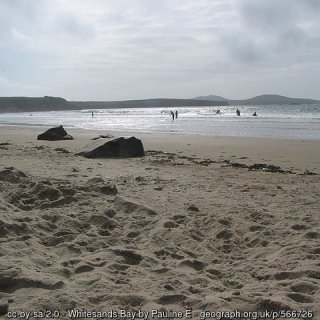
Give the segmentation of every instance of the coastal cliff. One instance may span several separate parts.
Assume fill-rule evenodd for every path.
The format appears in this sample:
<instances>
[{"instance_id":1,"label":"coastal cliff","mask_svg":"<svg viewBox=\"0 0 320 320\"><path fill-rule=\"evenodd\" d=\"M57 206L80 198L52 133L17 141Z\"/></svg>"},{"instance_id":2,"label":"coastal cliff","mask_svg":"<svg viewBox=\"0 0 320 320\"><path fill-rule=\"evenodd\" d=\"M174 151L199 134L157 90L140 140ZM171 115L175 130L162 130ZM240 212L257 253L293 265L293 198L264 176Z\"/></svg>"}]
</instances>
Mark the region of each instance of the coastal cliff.
<instances>
[{"instance_id":1,"label":"coastal cliff","mask_svg":"<svg viewBox=\"0 0 320 320\"><path fill-rule=\"evenodd\" d=\"M51 111L66 110L72 108L69 102L63 98L57 97L46 96L44 97L0 97L0 112L4 113L7 112L28 112L33 111L31 112L42 111Z\"/></svg>"}]
</instances>

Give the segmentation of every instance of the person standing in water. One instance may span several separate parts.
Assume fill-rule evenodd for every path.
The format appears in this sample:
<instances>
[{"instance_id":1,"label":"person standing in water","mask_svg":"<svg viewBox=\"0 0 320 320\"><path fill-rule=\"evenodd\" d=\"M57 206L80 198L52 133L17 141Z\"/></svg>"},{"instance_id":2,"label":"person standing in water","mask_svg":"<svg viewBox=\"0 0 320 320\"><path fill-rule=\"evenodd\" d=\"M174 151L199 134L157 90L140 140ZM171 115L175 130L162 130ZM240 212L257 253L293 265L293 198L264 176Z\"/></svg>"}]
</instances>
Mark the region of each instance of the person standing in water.
<instances>
[{"instance_id":1,"label":"person standing in water","mask_svg":"<svg viewBox=\"0 0 320 320\"><path fill-rule=\"evenodd\" d=\"M240 110L238 108L236 111L237 116L240 116Z\"/></svg>"},{"instance_id":2,"label":"person standing in water","mask_svg":"<svg viewBox=\"0 0 320 320\"><path fill-rule=\"evenodd\" d=\"M175 117L177 120L178 116L178 111L176 109L175 113Z\"/></svg>"},{"instance_id":3,"label":"person standing in water","mask_svg":"<svg viewBox=\"0 0 320 320\"><path fill-rule=\"evenodd\" d=\"M173 120L174 120L175 115L173 111L171 111L171 115Z\"/></svg>"}]
</instances>

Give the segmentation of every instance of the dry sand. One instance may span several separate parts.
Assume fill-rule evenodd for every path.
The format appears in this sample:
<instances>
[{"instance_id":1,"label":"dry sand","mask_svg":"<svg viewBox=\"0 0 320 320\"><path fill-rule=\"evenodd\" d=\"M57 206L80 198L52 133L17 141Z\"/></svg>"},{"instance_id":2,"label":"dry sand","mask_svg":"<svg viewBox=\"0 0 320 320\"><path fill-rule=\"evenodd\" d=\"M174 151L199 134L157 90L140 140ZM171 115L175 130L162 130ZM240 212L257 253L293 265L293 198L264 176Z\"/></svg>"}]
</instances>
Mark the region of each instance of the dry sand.
<instances>
[{"instance_id":1,"label":"dry sand","mask_svg":"<svg viewBox=\"0 0 320 320\"><path fill-rule=\"evenodd\" d=\"M5 303L9 300L9 311L31 312L47 309L60 311L60 319L68 319L65 310L76 309L91 311L130 310L171 310L182 311L192 307L196 319L200 319L196 312L233 310L252 311L275 310L311 310L316 314L313 319L320 319L320 233L319 228L320 188L319 141L240 138L168 134L134 134L143 141L147 153L144 158L126 159L88 159L74 155L94 137L107 132L68 130L76 140L52 142L37 141L36 136L45 130L43 127L1 127L0 164L0 300ZM270 172L266 170L249 170L247 166L263 163L279 166L286 172Z\"/></svg>"}]
</instances>

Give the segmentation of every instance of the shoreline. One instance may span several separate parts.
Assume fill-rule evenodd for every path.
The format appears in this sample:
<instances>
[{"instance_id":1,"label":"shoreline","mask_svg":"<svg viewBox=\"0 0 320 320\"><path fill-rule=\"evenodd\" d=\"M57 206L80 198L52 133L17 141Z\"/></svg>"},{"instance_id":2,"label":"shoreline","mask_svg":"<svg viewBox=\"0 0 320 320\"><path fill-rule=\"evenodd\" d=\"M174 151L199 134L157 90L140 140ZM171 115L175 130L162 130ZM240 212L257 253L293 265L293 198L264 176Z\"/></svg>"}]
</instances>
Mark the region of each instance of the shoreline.
<instances>
[{"instance_id":1,"label":"shoreline","mask_svg":"<svg viewBox=\"0 0 320 320\"><path fill-rule=\"evenodd\" d=\"M134 136L142 140L146 150L156 150L173 153L182 152L186 155L194 155L204 159L210 159L218 161L228 160L240 162L246 165L251 165L255 163L265 163L279 166L285 170L292 170L300 172L307 170L314 172L320 173L320 165L317 160L320 156L319 145L320 139L297 139L265 137L219 136L203 134L197 134L170 132L171 133L140 132L108 130L98 130L74 128L67 128L67 132L73 136L75 140L50 142L48 141L37 141L36 136L52 126L15 126L11 125L2 127L3 137L8 136L9 139L16 139L19 131L23 132L23 136L28 139L28 143L33 142L40 145L65 145L72 148L74 152L78 151L86 145L90 143L91 139L100 135L110 134L116 136Z\"/></svg>"},{"instance_id":2,"label":"shoreline","mask_svg":"<svg viewBox=\"0 0 320 320\"><path fill-rule=\"evenodd\" d=\"M162 135L175 135L173 134L184 136L204 136L220 138L259 139L283 140L292 141L320 141L320 138L314 137L298 137L276 136L261 136L239 135L228 135L209 133L193 133L174 131L163 131L159 132L155 131L144 131L122 130L115 130L111 129L107 132L125 135L128 133L135 134L141 134L145 135L149 134ZM0 128L13 127L14 129L21 128L37 128L46 130L53 127L57 126L59 125L35 124L30 124L26 123L22 124L16 123L0 123ZM90 128L80 128L69 126L63 126L64 128L71 131L80 131L97 132L106 131L106 130Z\"/></svg>"}]
</instances>

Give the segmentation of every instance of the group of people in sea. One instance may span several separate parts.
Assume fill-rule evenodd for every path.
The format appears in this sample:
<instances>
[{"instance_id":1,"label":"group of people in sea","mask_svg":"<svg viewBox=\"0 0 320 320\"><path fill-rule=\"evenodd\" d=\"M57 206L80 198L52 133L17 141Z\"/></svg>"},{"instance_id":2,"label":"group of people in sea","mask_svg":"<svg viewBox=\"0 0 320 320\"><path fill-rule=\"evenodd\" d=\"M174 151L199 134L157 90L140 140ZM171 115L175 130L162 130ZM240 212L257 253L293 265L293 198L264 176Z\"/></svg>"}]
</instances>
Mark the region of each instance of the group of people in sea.
<instances>
[{"instance_id":1,"label":"group of people in sea","mask_svg":"<svg viewBox=\"0 0 320 320\"><path fill-rule=\"evenodd\" d=\"M178 111L176 109L175 113L174 111L169 112L171 113L172 120L174 120L178 118ZM238 109L236 109L236 112L237 116L240 116L241 114L240 110ZM216 109L216 114L221 114L221 110L219 108L217 111ZM253 116L257 116L257 113L255 112L251 115Z\"/></svg>"},{"instance_id":2,"label":"group of people in sea","mask_svg":"<svg viewBox=\"0 0 320 320\"><path fill-rule=\"evenodd\" d=\"M171 111L171 115L173 120L177 119L178 117L178 111L176 110L175 112Z\"/></svg>"},{"instance_id":3,"label":"group of people in sea","mask_svg":"<svg viewBox=\"0 0 320 320\"><path fill-rule=\"evenodd\" d=\"M241 114L240 110L238 108L236 111L237 116L240 116ZM221 114L221 110L219 108L216 112L216 114ZM251 115L253 116L257 116L257 113L255 112Z\"/></svg>"},{"instance_id":4,"label":"group of people in sea","mask_svg":"<svg viewBox=\"0 0 320 320\"><path fill-rule=\"evenodd\" d=\"M238 108L236 111L237 116L240 116L241 114L240 110ZM251 115L253 116L257 116L257 113L255 112Z\"/></svg>"}]
</instances>

